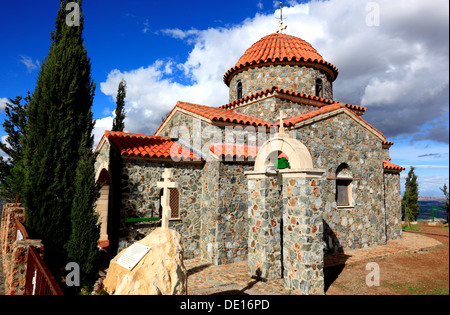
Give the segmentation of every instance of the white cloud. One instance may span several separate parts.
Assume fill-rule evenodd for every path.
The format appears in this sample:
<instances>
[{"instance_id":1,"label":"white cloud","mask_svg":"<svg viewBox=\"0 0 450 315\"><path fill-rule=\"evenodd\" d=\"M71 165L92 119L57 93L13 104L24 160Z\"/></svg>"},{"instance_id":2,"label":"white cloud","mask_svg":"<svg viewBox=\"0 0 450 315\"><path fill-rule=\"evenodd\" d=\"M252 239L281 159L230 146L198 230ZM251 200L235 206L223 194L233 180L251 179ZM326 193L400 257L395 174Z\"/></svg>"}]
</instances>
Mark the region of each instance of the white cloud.
<instances>
[{"instance_id":1,"label":"white cloud","mask_svg":"<svg viewBox=\"0 0 450 315\"><path fill-rule=\"evenodd\" d=\"M262 1L259 1L256 6L258 6L256 7L260 10L263 10L264 8L264 3L263 5Z\"/></svg>"},{"instance_id":2,"label":"white cloud","mask_svg":"<svg viewBox=\"0 0 450 315\"><path fill-rule=\"evenodd\" d=\"M414 167L418 169L437 169L435 170L442 169L449 169L449 166L439 165L415 165Z\"/></svg>"},{"instance_id":3,"label":"white cloud","mask_svg":"<svg viewBox=\"0 0 450 315\"><path fill-rule=\"evenodd\" d=\"M31 72L40 68L40 64L38 60L36 60L34 61L31 57L24 55L19 55L20 59L19 58L19 62L26 66L28 72L31 73Z\"/></svg>"},{"instance_id":4,"label":"white cloud","mask_svg":"<svg viewBox=\"0 0 450 315\"><path fill-rule=\"evenodd\" d=\"M161 33L165 35L170 36L177 39L184 39L187 37L195 35L198 35L200 31L193 29L185 31L177 28L175 29L165 29L161 30Z\"/></svg>"},{"instance_id":5,"label":"white cloud","mask_svg":"<svg viewBox=\"0 0 450 315\"><path fill-rule=\"evenodd\" d=\"M97 147L97 146L101 139L104 133L104 131L113 129L112 128L113 122L114 117L104 117L106 118L98 119L96 120L95 127L93 131L94 139L94 148Z\"/></svg>"},{"instance_id":6,"label":"white cloud","mask_svg":"<svg viewBox=\"0 0 450 315\"><path fill-rule=\"evenodd\" d=\"M425 124L440 118L448 114L449 67L448 56L448 0L399 0L395 1L383 0L376 1L380 7L380 27L371 27L366 24L367 10L365 1L344 0L329 0L300 4L291 0L282 11L288 26L286 33L300 37L312 44L325 59L339 68L340 73L334 85L335 100L367 106L368 110L364 117L389 137L418 133ZM160 34L186 41L193 46L186 61L175 65L172 59L160 60L149 66L126 72L118 70L111 71L106 81L101 84L101 92L115 98L119 81L124 77L127 82L127 113L126 127L132 132L153 133L160 123L163 115L172 109L178 100L213 106L223 105L228 102L228 89L222 79L226 71L233 67L245 50L262 37L274 32L278 26L279 2L274 0L275 14L259 14L229 28L211 28L204 30L192 29L188 30L172 29L161 30Z\"/></svg>"},{"instance_id":7,"label":"white cloud","mask_svg":"<svg viewBox=\"0 0 450 315\"><path fill-rule=\"evenodd\" d=\"M10 102L9 101L7 98L0 98L0 112L4 111L6 107L6 104Z\"/></svg>"}]
</instances>

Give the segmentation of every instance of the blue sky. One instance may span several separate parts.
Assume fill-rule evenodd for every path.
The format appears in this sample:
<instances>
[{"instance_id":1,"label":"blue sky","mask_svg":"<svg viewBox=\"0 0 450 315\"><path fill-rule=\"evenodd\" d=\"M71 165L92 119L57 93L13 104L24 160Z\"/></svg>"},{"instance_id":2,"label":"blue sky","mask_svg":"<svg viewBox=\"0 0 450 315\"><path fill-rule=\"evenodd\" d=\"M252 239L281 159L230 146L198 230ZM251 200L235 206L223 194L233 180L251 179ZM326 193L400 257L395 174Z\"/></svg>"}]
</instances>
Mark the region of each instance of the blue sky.
<instances>
[{"instance_id":1,"label":"blue sky","mask_svg":"<svg viewBox=\"0 0 450 315\"><path fill-rule=\"evenodd\" d=\"M353 0L297 1L285 1L286 33L303 38L312 44L325 59L339 68L340 74L334 85L335 100L369 107L364 118L396 143L391 149L392 162L407 167L416 166L422 195L441 195L439 188L449 181L449 141L448 132L449 101L448 0L385 0L373 1ZM111 129L118 82L124 77L128 84L126 131L152 134L162 118L179 100L219 107L228 102L228 90L222 79L225 72L234 65L247 48L262 37L274 32L277 27L280 2L271 0L189 1L91 1L85 0L83 4L85 19L84 39L92 65L92 76L97 86L93 110L97 121L95 133L97 141L105 129ZM41 63L48 51L59 1L2 1L0 27L0 121L4 120L4 104L7 99L33 91ZM370 18L377 14L378 20Z\"/></svg>"}]
</instances>

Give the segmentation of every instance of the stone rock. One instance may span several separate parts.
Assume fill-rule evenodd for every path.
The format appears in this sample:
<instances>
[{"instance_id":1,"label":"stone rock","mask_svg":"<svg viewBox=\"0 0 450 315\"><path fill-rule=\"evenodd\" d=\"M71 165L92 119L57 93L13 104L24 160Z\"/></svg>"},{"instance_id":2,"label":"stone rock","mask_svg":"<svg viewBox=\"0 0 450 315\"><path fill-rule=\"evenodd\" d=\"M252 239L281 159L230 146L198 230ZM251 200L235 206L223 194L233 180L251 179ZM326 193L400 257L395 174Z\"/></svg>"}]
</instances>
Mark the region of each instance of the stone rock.
<instances>
[{"instance_id":1,"label":"stone rock","mask_svg":"<svg viewBox=\"0 0 450 315\"><path fill-rule=\"evenodd\" d=\"M137 265L132 272L115 263L125 251L120 252L110 263L110 266L105 280L104 285L109 294L114 295L185 295L187 292L187 271L183 262L183 249L180 236L176 231L158 228L145 238L137 242L138 243L152 248Z\"/></svg>"}]
</instances>

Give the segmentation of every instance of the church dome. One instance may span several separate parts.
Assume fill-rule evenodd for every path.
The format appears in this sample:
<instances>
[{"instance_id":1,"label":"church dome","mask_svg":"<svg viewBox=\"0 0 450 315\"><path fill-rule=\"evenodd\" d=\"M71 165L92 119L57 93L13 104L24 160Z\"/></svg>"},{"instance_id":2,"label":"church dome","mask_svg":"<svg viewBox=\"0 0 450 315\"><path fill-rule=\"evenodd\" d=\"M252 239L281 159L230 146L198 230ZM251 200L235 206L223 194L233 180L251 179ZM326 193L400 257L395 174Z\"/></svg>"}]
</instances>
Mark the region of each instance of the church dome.
<instances>
[{"instance_id":1,"label":"church dome","mask_svg":"<svg viewBox=\"0 0 450 315\"><path fill-rule=\"evenodd\" d=\"M229 86L232 77L242 69L246 67L284 63L309 66L323 71L330 77L331 81L335 80L338 74L338 69L330 63L324 60L322 56L307 42L295 36L275 33L264 37L250 47L239 60L236 65L227 72L224 77L224 82Z\"/></svg>"}]
</instances>

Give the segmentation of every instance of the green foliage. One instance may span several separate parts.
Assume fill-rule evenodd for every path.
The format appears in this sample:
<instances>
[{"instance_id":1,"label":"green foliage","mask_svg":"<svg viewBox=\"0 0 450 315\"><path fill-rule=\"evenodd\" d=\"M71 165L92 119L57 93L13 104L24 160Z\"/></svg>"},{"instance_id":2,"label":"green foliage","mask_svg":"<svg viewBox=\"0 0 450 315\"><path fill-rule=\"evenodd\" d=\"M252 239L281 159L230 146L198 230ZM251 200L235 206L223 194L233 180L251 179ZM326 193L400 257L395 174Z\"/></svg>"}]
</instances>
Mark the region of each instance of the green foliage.
<instances>
[{"instance_id":1,"label":"green foliage","mask_svg":"<svg viewBox=\"0 0 450 315\"><path fill-rule=\"evenodd\" d=\"M0 156L0 196L9 202L14 202L16 198L16 194L21 195L23 172L22 148L25 135L25 129L27 121L26 110L31 98L29 91L27 97L23 98L19 96L14 99L10 99L11 103L7 103L5 110L6 118L3 124L6 135L7 133L6 143L0 142L0 149L8 155L7 160ZM21 104L23 99L26 104Z\"/></svg>"},{"instance_id":2,"label":"green foliage","mask_svg":"<svg viewBox=\"0 0 450 315\"><path fill-rule=\"evenodd\" d=\"M97 246L97 241L99 237L100 231L98 224L98 216L95 210L98 188L96 184L94 166L96 155L90 150L82 145L80 151L81 158L78 164L75 182L75 194L73 200L71 216L72 232L67 247L68 257L70 261L74 261L78 263L80 267L80 279L82 284L91 290L97 278L97 268L99 257Z\"/></svg>"},{"instance_id":3,"label":"green foliage","mask_svg":"<svg viewBox=\"0 0 450 315\"><path fill-rule=\"evenodd\" d=\"M418 177L414 174L415 169L412 165L411 168L406 179L405 188L405 192L402 201L402 210L403 216L407 216L404 219L407 221L416 221L419 211L418 197L419 197Z\"/></svg>"},{"instance_id":4,"label":"green foliage","mask_svg":"<svg viewBox=\"0 0 450 315\"><path fill-rule=\"evenodd\" d=\"M124 122L126 116L125 109L126 87L126 81L122 80L119 84L117 97L116 100L116 105L115 118L114 118L112 131L116 131L123 132L125 127Z\"/></svg>"},{"instance_id":5,"label":"green foliage","mask_svg":"<svg viewBox=\"0 0 450 315\"><path fill-rule=\"evenodd\" d=\"M42 64L34 93L27 109L28 122L26 129L27 136L24 145L24 196L23 201L26 207L27 226L43 240L49 260L59 268L67 257L79 264L82 272L90 273L87 267L81 267L89 262L94 266L97 252L96 243L98 239L98 231L94 207L93 197L97 192L92 182L94 174L93 167L95 160L92 150L92 132L94 125L91 109L95 90L95 85L91 78L91 64L84 45L82 36L84 20L81 14L80 26L68 26L65 22L66 13L65 8L68 0L62 0L56 22L56 30L51 34L52 42L48 55ZM77 252L72 247L75 240L79 240Z\"/></svg>"},{"instance_id":6,"label":"green foliage","mask_svg":"<svg viewBox=\"0 0 450 315\"><path fill-rule=\"evenodd\" d=\"M402 230L405 231L420 231L420 228L414 225L409 225L411 226L402 226Z\"/></svg>"},{"instance_id":7,"label":"green foliage","mask_svg":"<svg viewBox=\"0 0 450 315\"><path fill-rule=\"evenodd\" d=\"M443 187L444 188L440 188L447 200L446 201L445 206L441 207L447 211L447 222L449 222L449 214L450 204L449 193L447 189L447 185L445 183Z\"/></svg>"},{"instance_id":8,"label":"green foliage","mask_svg":"<svg viewBox=\"0 0 450 315\"><path fill-rule=\"evenodd\" d=\"M395 292L402 295L449 295L449 290L448 285L443 281L433 281L436 283L397 283L387 284L383 286L388 287Z\"/></svg>"}]
</instances>

